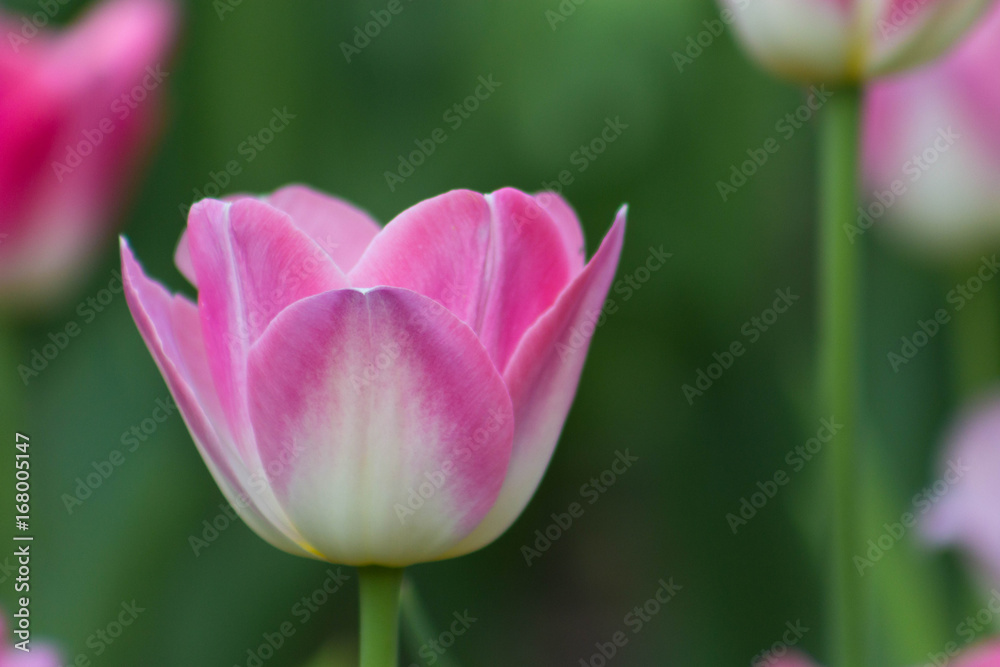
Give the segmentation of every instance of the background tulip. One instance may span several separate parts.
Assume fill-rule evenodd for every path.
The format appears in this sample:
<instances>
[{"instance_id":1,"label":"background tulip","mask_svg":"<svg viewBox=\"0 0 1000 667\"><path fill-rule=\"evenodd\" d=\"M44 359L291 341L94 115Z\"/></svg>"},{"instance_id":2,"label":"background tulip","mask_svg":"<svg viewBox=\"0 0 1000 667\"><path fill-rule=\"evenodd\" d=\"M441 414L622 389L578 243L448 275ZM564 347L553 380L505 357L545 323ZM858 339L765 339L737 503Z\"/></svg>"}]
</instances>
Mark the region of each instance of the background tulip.
<instances>
[{"instance_id":1,"label":"background tulip","mask_svg":"<svg viewBox=\"0 0 1000 667\"><path fill-rule=\"evenodd\" d=\"M948 656L948 664L957 667L995 667L1000 664L1000 642L992 642L977 646L960 654L956 657ZM786 656L757 663L757 667L815 667L815 663L801 654L791 653Z\"/></svg>"},{"instance_id":2,"label":"background tulip","mask_svg":"<svg viewBox=\"0 0 1000 667\"><path fill-rule=\"evenodd\" d=\"M868 189L874 203L881 192L884 209L875 207L872 224L879 225L884 217L898 236L928 251L941 254L971 253L1000 244L1000 68L1000 5L996 6L977 28L947 57L922 69L875 85L870 89L866 105L865 160ZM901 194L892 194L893 183Z\"/></svg>"},{"instance_id":3,"label":"background tulip","mask_svg":"<svg viewBox=\"0 0 1000 667\"><path fill-rule=\"evenodd\" d=\"M4 620L0 619L0 654L0 664L4 667L61 667L63 663L61 657L54 649L32 637L29 643L30 651L24 651L14 647L13 643L21 640L15 637L12 641L12 629L8 627ZM16 618L14 624L16 628Z\"/></svg>"},{"instance_id":4,"label":"background tulip","mask_svg":"<svg viewBox=\"0 0 1000 667\"><path fill-rule=\"evenodd\" d=\"M996 509L1000 503L1000 395L994 394L984 398L967 410L947 437L942 457L941 474L956 475L949 468L957 469L962 474L956 483L949 484L927 516L923 526L923 533L930 542L939 545L956 545L971 556L982 572L990 578L995 585L1000 585L1000 517Z\"/></svg>"},{"instance_id":5,"label":"background tulip","mask_svg":"<svg viewBox=\"0 0 1000 667\"><path fill-rule=\"evenodd\" d=\"M723 7L729 11L741 40L756 59L769 69L785 77L810 82L835 82L863 80L912 67L938 56L954 44L992 0L919 1L911 0L721 0Z\"/></svg>"},{"instance_id":6,"label":"background tulip","mask_svg":"<svg viewBox=\"0 0 1000 667\"><path fill-rule=\"evenodd\" d=\"M554 194L533 197L509 188L486 196L459 190L425 201L402 213L382 231L366 214L340 201L296 185L265 197L202 201L193 207L176 257L179 268L198 288L198 306L149 280L123 243L123 272L130 309L210 469L228 498L258 535L286 551L346 564L398 566L464 554L491 542L515 520L540 482L573 398L592 331L615 271L624 233L624 209L590 263L585 265L582 231L572 209Z\"/></svg>"},{"instance_id":7,"label":"background tulip","mask_svg":"<svg viewBox=\"0 0 1000 667\"><path fill-rule=\"evenodd\" d=\"M0 16L3 43L0 49L0 300L37 305L58 293L80 270L105 238L157 123L166 54L174 33L175 11L166 0L111 0L87 13L80 21L62 32L39 29L30 17Z\"/></svg>"}]
</instances>

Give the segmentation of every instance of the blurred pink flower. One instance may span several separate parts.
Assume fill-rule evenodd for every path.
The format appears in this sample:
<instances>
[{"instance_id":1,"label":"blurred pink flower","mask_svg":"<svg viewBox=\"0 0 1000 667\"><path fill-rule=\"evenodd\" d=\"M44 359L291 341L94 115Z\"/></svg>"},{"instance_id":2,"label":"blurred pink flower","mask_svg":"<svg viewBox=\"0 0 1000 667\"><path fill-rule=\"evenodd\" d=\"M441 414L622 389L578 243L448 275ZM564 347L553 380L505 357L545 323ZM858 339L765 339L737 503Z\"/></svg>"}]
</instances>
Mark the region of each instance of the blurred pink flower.
<instances>
[{"instance_id":1,"label":"blurred pink flower","mask_svg":"<svg viewBox=\"0 0 1000 667\"><path fill-rule=\"evenodd\" d=\"M972 405L961 417L945 441L942 469L958 467L962 472L961 479L938 497L937 502L927 514L922 525L922 532L926 539L937 545L955 545L967 552L982 571L995 585L1000 585L1000 484L1000 391Z\"/></svg>"},{"instance_id":2,"label":"blurred pink flower","mask_svg":"<svg viewBox=\"0 0 1000 667\"><path fill-rule=\"evenodd\" d=\"M591 261L586 264L581 226L570 206L554 194L531 196L509 188L485 195L456 190L410 207L382 229L365 213L341 201L300 186L290 186L265 197L201 201L193 207L177 253L178 268L199 288L197 305L147 278L123 240L123 273L129 306L206 462L225 495L259 536L288 552L346 564L400 566L466 554L493 541L518 517L542 479L574 396L590 341L617 266L625 227L624 208Z\"/></svg>"},{"instance_id":3,"label":"blurred pink flower","mask_svg":"<svg viewBox=\"0 0 1000 667\"><path fill-rule=\"evenodd\" d=\"M61 656L49 645L41 644L33 638L30 641L28 652L15 647L15 642L20 641L15 634L12 641L12 630L7 627L2 614L0 616L0 663L0 667L61 667L63 664ZM17 619L11 619L14 630L18 627Z\"/></svg>"},{"instance_id":4,"label":"blurred pink flower","mask_svg":"<svg viewBox=\"0 0 1000 667\"><path fill-rule=\"evenodd\" d=\"M955 44L993 0L719 0L728 14L722 14L727 23L734 22L739 37L751 53L767 68L783 76L801 81L830 83L864 80L913 67L940 55Z\"/></svg>"},{"instance_id":5,"label":"blurred pink flower","mask_svg":"<svg viewBox=\"0 0 1000 667\"><path fill-rule=\"evenodd\" d=\"M21 18L0 14L0 255L0 302L34 303L55 297L80 273L108 235L141 160L158 127L160 88L168 74L165 59L174 36L176 17L173 5L166 0L109 0L93 9L67 30L55 32L35 27L44 12Z\"/></svg>"},{"instance_id":6,"label":"blurred pink flower","mask_svg":"<svg viewBox=\"0 0 1000 667\"><path fill-rule=\"evenodd\" d=\"M965 651L946 662L951 667L1000 667L1000 640L981 644ZM789 653L786 657L776 658L758 663L756 667L817 667L815 663L804 656L796 653Z\"/></svg>"},{"instance_id":7,"label":"blurred pink flower","mask_svg":"<svg viewBox=\"0 0 1000 667\"><path fill-rule=\"evenodd\" d=\"M900 237L936 254L973 254L1000 245L1000 7L999 3L956 50L940 61L918 71L873 85L868 94L865 111L864 152L869 219L865 224L878 226L883 219L890 221L889 227Z\"/></svg>"}]
</instances>

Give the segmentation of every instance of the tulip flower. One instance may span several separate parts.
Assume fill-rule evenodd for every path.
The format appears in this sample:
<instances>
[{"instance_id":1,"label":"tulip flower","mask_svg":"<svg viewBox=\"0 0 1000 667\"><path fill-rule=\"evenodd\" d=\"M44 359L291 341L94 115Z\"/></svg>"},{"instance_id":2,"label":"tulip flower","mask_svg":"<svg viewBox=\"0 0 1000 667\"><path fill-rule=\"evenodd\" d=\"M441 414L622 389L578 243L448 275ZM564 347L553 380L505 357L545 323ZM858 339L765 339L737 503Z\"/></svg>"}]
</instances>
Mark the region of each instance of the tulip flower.
<instances>
[{"instance_id":1,"label":"tulip flower","mask_svg":"<svg viewBox=\"0 0 1000 667\"><path fill-rule=\"evenodd\" d=\"M625 225L624 208L591 261L585 264L581 227L571 208L555 194L531 196L510 188L486 195L457 190L420 203L381 228L366 214L346 203L300 186L289 186L268 196L201 201L193 206L177 254L177 266L198 289L197 305L148 279L123 240L123 274L129 308L216 482L249 526L270 543L291 553L344 564L398 567L465 554L492 542L516 519L536 489L550 460L577 386L589 341L617 266Z\"/></svg>"},{"instance_id":2,"label":"tulip flower","mask_svg":"<svg viewBox=\"0 0 1000 667\"><path fill-rule=\"evenodd\" d=\"M739 38L754 57L768 69L784 77L806 82L845 83L861 81L913 67L939 56L956 43L992 0L726 0L720 0L724 9L723 20L734 25Z\"/></svg>"},{"instance_id":3,"label":"tulip flower","mask_svg":"<svg viewBox=\"0 0 1000 667\"><path fill-rule=\"evenodd\" d=\"M175 29L175 10L166 0L110 0L89 11L77 24L59 32L37 27L44 12L17 19L0 13L0 172L0 302L30 304L56 297L82 270L106 237L127 188L158 124L160 88L169 73L162 68Z\"/></svg>"},{"instance_id":4,"label":"tulip flower","mask_svg":"<svg viewBox=\"0 0 1000 667\"><path fill-rule=\"evenodd\" d=\"M995 585L1000 585L1000 514L996 511L1000 504L1000 393L982 399L967 410L947 437L942 459L938 488L931 487L934 503L927 513L921 527L923 536L931 543L937 545L955 545L971 556L980 571Z\"/></svg>"},{"instance_id":5,"label":"tulip flower","mask_svg":"<svg viewBox=\"0 0 1000 667\"><path fill-rule=\"evenodd\" d=\"M945 58L925 68L872 86L867 99L864 143L867 189L870 199L862 225L869 226L889 222L887 229L923 250L939 254L968 255L995 248L1000 242L1000 94L1000 7L999 3L961 45Z\"/></svg>"}]
</instances>

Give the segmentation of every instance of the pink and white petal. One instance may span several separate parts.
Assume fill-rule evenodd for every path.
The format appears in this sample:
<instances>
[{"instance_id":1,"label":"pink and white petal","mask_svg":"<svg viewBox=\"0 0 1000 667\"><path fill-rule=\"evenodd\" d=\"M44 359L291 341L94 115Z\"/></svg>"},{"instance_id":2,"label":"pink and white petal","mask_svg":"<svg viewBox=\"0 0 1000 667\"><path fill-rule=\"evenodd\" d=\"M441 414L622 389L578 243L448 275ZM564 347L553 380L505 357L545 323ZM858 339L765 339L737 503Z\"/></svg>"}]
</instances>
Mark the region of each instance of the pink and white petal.
<instances>
[{"instance_id":1,"label":"pink and white petal","mask_svg":"<svg viewBox=\"0 0 1000 667\"><path fill-rule=\"evenodd\" d=\"M197 279L199 310L208 358L221 403L244 460L251 461L255 453L246 403L246 356L249 348L275 316L290 304L314 294L347 286L346 278L328 255L311 239L295 226L288 215L255 199L246 198L230 203L206 199L194 205L189 215L188 236L190 255Z\"/></svg>"},{"instance_id":2,"label":"pink and white petal","mask_svg":"<svg viewBox=\"0 0 1000 667\"><path fill-rule=\"evenodd\" d=\"M382 287L362 291L350 289L324 293L298 302L279 315L249 353L250 410L262 461L274 491L299 531L328 560L354 565L375 564L397 567L438 558L471 531L490 510L502 486L510 455L514 423L510 399L501 378L472 330L431 299L403 289Z\"/></svg>"},{"instance_id":3,"label":"pink and white petal","mask_svg":"<svg viewBox=\"0 0 1000 667\"><path fill-rule=\"evenodd\" d=\"M1000 666L1000 641L992 640L980 644L963 652L961 656L956 659L954 663L955 667L996 667Z\"/></svg>"},{"instance_id":4,"label":"pink and white petal","mask_svg":"<svg viewBox=\"0 0 1000 667\"><path fill-rule=\"evenodd\" d=\"M289 214L295 225L301 229L328 253L344 273L349 272L381 229L380 225L366 212L345 201L301 185L289 185L262 199L272 206Z\"/></svg>"},{"instance_id":5,"label":"pink and white petal","mask_svg":"<svg viewBox=\"0 0 1000 667\"><path fill-rule=\"evenodd\" d=\"M552 303L570 279L570 267L556 223L526 194L507 188L486 197L469 191L454 191L416 205L393 220L374 241L350 275L351 284L358 288L382 285L401 287L423 294L445 306L476 332L498 369L502 370L523 334Z\"/></svg>"},{"instance_id":6,"label":"pink and white petal","mask_svg":"<svg viewBox=\"0 0 1000 667\"><path fill-rule=\"evenodd\" d=\"M737 0L722 0L723 7L733 13L737 34L746 47L757 59L771 70L796 79L834 81L850 76L852 67L857 68L860 64L851 62L859 57L853 52L854 44L855 5L858 0L758 0L748 3Z\"/></svg>"},{"instance_id":7,"label":"pink and white petal","mask_svg":"<svg viewBox=\"0 0 1000 667\"><path fill-rule=\"evenodd\" d=\"M166 289L146 276L126 242L121 239L122 273L127 303L139 330L164 378L198 449L216 482L231 505L254 531L276 547L297 555L310 555L309 548L291 525L268 490L258 491L253 478L238 454L215 391L200 330L197 307L182 296L169 294Z\"/></svg>"},{"instance_id":8,"label":"pink and white petal","mask_svg":"<svg viewBox=\"0 0 1000 667\"><path fill-rule=\"evenodd\" d=\"M534 494L550 461L577 388L593 330L616 272L623 243L627 209L623 207L592 260L559 297L555 304L524 336L504 374L504 379L511 396L515 418L514 442L509 469L501 493L489 515L449 556L473 551L493 541L515 521Z\"/></svg>"},{"instance_id":9,"label":"pink and white petal","mask_svg":"<svg viewBox=\"0 0 1000 667\"><path fill-rule=\"evenodd\" d=\"M866 74L881 76L910 68L937 58L958 44L963 34L981 18L994 0L930 0L916 4L905 0L881 0L886 10L884 15L872 25L872 43L869 70Z\"/></svg>"},{"instance_id":10,"label":"pink and white petal","mask_svg":"<svg viewBox=\"0 0 1000 667\"><path fill-rule=\"evenodd\" d=\"M586 250L583 232L578 216L570 204L560 195L554 192L540 192L535 195L535 200L549 215L555 223L560 232L569 261L569 265L572 276L576 276L583 268L586 262Z\"/></svg>"}]
</instances>

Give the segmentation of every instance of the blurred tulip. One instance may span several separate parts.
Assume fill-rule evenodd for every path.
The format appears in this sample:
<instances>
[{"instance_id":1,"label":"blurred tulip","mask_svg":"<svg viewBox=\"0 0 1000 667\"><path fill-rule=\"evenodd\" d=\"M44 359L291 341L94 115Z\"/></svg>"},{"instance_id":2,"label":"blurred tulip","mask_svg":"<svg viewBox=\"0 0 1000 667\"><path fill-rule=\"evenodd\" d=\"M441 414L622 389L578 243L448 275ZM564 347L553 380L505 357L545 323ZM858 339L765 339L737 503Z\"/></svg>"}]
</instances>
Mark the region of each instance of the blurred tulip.
<instances>
[{"instance_id":1,"label":"blurred tulip","mask_svg":"<svg viewBox=\"0 0 1000 667\"><path fill-rule=\"evenodd\" d=\"M921 70L872 86L866 102L865 160L868 189L875 193L868 212L873 225L883 217L891 221L890 228L905 239L935 253L954 254L979 253L985 244L994 250L1000 243L1000 5L996 7L959 48L943 60Z\"/></svg>"},{"instance_id":2,"label":"blurred tulip","mask_svg":"<svg viewBox=\"0 0 1000 667\"><path fill-rule=\"evenodd\" d=\"M956 655L945 655L945 664L955 667L1000 667L1000 640L981 644ZM816 667L816 664L804 656L793 652L781 658L776 657L756 663L756 667Z\"/></svg>"},{"instance_id":3,"label":"blurred tulip","mask_svg":"<svg viewBox=\"0 0 1000 667\"><path fill-rule=\"evenodd\" d=\"M13 642L8 639L12 636L11 631L6 627L4 621L0 619L0 658L0 666L5 667L61 667L63 663L61 657L54 649L47 645L38 643L36 639L31 639L28 645L29 652L15 647L14 642L21 641L15 634ZM17 629L17 620L14 619L13 628Z\"/></svg>"},{"instance_id":4,"label":"blurred tulip","mask_svg":"<svg viewBox=\"0 0 1000 667\"><path fill-rule=\"evenodd\" d=\"M994 394L974 405L960 418L956 426L946 439L942 468L945 473L958 467L963 473L957 483L948 485L947 492L935 497L937 501L928 513L922 526L924 536L931 542L938 545L956 545L969 554L980 569L995 585L1000 585L1000 499L1000 394Z\"/></svg>"},{"instance_id":5,"label":"blurred tulip","mask_svg":"<svg viewBox=\"0 0 1000 667\"><path fill-rule=\"evenodd\" d=\"M166 0L111 0L94 8L75 25L58 33L38 29L34 23L42 12L21 19L0 15L0 192L0 303L36 304L57 297L82 270L107 236L140 160L158 125L160 86L169 73L162 68L175 30L175 10Z\"/></svg>"},{"instance_id":6,"label":"blurred tulip","mask_svg":"<svg viewBox=\"0 0 1000 667\"><path fill-rule=\"evenodd\" d=\"M293 185L262 198L240 197L227 202L208 199L194 205L176 257L179 268L198 288L198 305L148 279L123 241L123 272L130 309L184 416L205 461L228 499L260 537L289 552L346 564L399 566L465 554L493 541L518 517L542 478L575 393L589 342L617 266L625 227L624 208L592 260L586 265L581 227L569 205L551 193L533 197L509 188L487 196L459 190L425 201L402 213L382 230L366 214L342 201Z\"/></svg>"},{"instance_id":7,"label":"blurred tulip","mask_svg":"<svg viewBox=\"0 0 1000 667\"><path fill-rule=\"evenodd\" d=\"M727 13L722 18L734 23L739 37L754 57L767 68L782 76L799 81L833 83L858 81L913 67L939 56L956 42L993 0L720 0Z\"/></svg>"}]
</instances>

